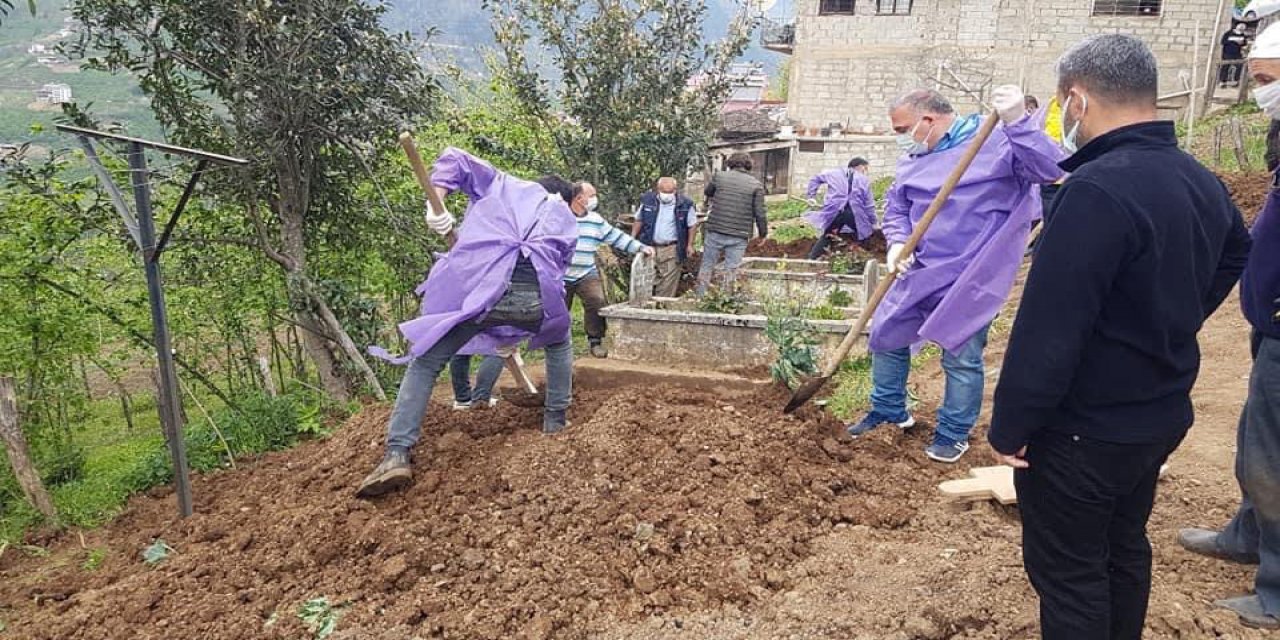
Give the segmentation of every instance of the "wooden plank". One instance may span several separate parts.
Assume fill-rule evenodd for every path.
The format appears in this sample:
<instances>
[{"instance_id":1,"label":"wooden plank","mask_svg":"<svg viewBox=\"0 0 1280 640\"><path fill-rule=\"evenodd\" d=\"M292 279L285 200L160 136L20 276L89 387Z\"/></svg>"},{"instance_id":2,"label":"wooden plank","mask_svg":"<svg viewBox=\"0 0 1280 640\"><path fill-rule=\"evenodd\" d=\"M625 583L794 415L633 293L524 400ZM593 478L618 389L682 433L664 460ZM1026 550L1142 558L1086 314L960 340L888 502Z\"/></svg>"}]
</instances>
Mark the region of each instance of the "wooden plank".
<instances>
[{"instance_id":1,"label":"wooden plank","mask_svg":"<svg viewBox=\"0 0 1280 640\"><path fill-rule=\"evenodd\" d=\"M29 501L46 517L52 520L56 518L56 512L51 499L40 478L30 458L28 446L20 427L12 377L0 377L0 437L3 441L12 468L20 486Z\"/></svg>"},{"instance_id":2,"label":"wooden plank","mask_svg":"<svg viewBox=\"0 0 1280 640\"><path fill-rule=\"evenodd\" d=\"M970 470L970 478L946 481L939 485L940 492L954 500L971 501L980 501L994 499L1005 505L1016 504L1017 500L1013 480L1013 468L1006 466L995 466L993 467L978 467Z\"/></svg>"}]
</instances>

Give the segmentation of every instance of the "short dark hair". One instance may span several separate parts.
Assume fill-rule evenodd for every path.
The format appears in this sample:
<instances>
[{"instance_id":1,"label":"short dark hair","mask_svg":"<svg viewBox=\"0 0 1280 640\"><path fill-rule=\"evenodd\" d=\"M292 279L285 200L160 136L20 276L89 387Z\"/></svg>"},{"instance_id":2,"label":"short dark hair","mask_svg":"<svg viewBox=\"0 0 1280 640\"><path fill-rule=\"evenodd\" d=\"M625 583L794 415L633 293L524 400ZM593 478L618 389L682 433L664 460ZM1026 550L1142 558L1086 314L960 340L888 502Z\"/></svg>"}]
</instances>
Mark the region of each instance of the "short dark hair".
<instances>
[{"instance_id":1,"label":"short dark hair","mask_svg":"<svg viewBox=\"0 0 1280 640\"><path fill-rule=\"evenodd\" d=\"M566 204L573 200L575 193L575 188L573 184L555 174L546 174L535 181L542 186L547 192L560 195L563 200Z\"/></svg>"},{"instance_id":2,"label":"short dark hair","mask_svg":"<svg viewBox=\"0 0 1280 640\"><path fill-rule=\"evenodd\" d=\"M729 169L736 169L751 170L753 164L749 154L742 152L737 152L728 157L726 164Z\"/></svg>"},{"instance_id":3,"label":"short dark hair","mask_svg":"<svg viewBox=\"0 0 1280 640\"><path fill-rule=\"evenodd\" d=\"M1037 98L1032 95L1026 95L1024 98L1024 104L1027 108L1032 109L1039 109L1039 102Z\"/></svg>"},{"instance_id":4,"label":"short dark hair","mask_svg":"<svg viewBox=\"0 0 1280 640\"><path fill-rule=\"evenodd\" d=\"M1154 106L1158 95L1158 67L1156 59L1150 49L1141 39L1126 34L1104 34L1086 38L1070 48L1057 63L1059 93L1064 93L1074 85L1080 85L1105 100L1118 104Z\"/></svg>"},{"instance_id":5,"label":"short dark hair","mask_svg":"<svg viewBox=\"0 0 1280 640\"><path fill-rule=\"evenodd\" d=\"M859 157L855 157L849 161L847 167L851 169L855 169L859 167L869 165L869 162L865 158Z\"/></svg>"}]
</instances>

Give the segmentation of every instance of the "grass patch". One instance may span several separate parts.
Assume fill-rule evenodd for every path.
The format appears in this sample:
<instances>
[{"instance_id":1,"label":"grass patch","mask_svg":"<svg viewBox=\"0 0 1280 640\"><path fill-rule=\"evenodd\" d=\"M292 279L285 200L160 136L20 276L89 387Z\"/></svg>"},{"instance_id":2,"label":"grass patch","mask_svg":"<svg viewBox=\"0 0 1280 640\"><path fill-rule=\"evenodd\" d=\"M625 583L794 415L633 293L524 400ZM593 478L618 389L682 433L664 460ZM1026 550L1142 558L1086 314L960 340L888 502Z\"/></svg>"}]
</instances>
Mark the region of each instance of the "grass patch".
<instances>
[{"instance_id":1,"label":"grass patch","mask_svg":"<svg viewBox=\"0 0 1280 640\"><path fill-rule=\"evenodd\" d=\"M786 244L798 240L808 238L817 238L816 230L811 225L805 224L789 224L791 225L780 226L774 229L770 232L770 236L779 244Z\"/></svg>"},{"instance_id":2,"label":"grass patch","mask_svg":"<svg viewBox=\"0 0 1280 640\"><path fill-rule=\"evenodd\" d=\"M828 400L827 408L834 416L843 421L850 422L857 419L871 407L869 397L872 389L871 370L871 357L870 354L847 359L840 367L833 379L835 389ZM911 359L911 371L917 371L925 364L941 355L942 351L937 345L929 344ZM913 410L919 401L909 394L908 399L908 410Z\"/></svg>"},{"instance_id":3,"label":"grass patch","mask_svg":"<svg viewBox=\"0 0 1280 640\"><path fill-rule=\"evenodd\" d=\"M772 222L788 220L800 217L810 209L806 202L801 201L788 197L788 198L772 202L766 203L767 220Z\"/></svg>"}]
</instances>

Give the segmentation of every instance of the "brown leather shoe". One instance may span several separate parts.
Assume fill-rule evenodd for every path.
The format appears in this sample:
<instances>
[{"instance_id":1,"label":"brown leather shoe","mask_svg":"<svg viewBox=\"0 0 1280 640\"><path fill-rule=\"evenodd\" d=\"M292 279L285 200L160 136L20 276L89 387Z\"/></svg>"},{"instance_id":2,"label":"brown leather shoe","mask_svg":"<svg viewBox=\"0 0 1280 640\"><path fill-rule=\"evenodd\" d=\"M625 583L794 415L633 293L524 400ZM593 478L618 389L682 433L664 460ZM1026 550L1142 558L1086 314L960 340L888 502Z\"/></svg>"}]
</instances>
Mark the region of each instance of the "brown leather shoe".
<instances>
[{"instance_id":1,"label":"brown leather shoe","mask_svg":"<svg viewBox=\"0 0 1280 640\"><path fill-rule=\"evenodd\" d=\"M412 482L412 472L408 451L389 451L380 464L362 482L356 494L357 498L366 499L384 495L408 485Z\"/></svg>"}]
</instances>

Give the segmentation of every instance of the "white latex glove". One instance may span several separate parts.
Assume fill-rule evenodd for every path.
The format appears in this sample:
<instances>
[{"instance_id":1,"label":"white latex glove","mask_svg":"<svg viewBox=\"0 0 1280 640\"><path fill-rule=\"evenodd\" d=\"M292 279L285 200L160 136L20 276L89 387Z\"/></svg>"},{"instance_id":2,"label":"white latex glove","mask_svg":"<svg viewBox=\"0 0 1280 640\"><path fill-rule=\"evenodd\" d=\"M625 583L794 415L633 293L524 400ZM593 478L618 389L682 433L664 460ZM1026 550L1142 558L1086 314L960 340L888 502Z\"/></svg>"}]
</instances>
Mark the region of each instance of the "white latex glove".
<instances>
[{"instance_id":1,"label":"white latex glove","mask_svg":"<svg viewBox=\"0 0 1280 640\"><path fill-rule=\"evenodd\" d=\"M1023 91L1017 85L1002 85L994 89L992 93L991 105L1005 124L1013 124L1026 115L1025 98Z\"/></svg>"},{"instance_id":2,"label":"white latex glove","mask_svg":"<svg viewBox=\"0 0 1280 640\"><path fill-rule=\"evenodd\" d=\"M890 272L904 272L910 268L914 261L914 255L902 256L903 250L905 245L901 243L894 243L889 246L886 257L887 267Z\"/></svg>"},{"instance_id":3,"label":"white latex glove","mask_svg":"<svg viewBox=\"0 0 1280 640\"><path fill-rule=\"evenodd\" d=\"M425 206L425 220L428 227L437 234L444 236L451 232L456 221L454 216L447 210L438 213L434 211L429 200Z\"/></svg>"},{"instance_id":4,"label":"white latex glove","mask_svg":"<svg viewBox=\"0 0 1280 640\"><path fill-rule=\"evenodd\" d=\"M813 198L809 198L805 202L811 207L815 207L815 209L818 205L817 199Z\"/></svg>"},{"instance_id":5,"label":"white latex glove","mask_svg":"<svg viewBox=\"0 0 1280 640\"><path fill-rule=\"evenodd\" d=\"M498 356L505 359L510 357L516 353L518 345L512 344L513 345L500 346L495 349Z\"/></svg>"}]
</instances>

